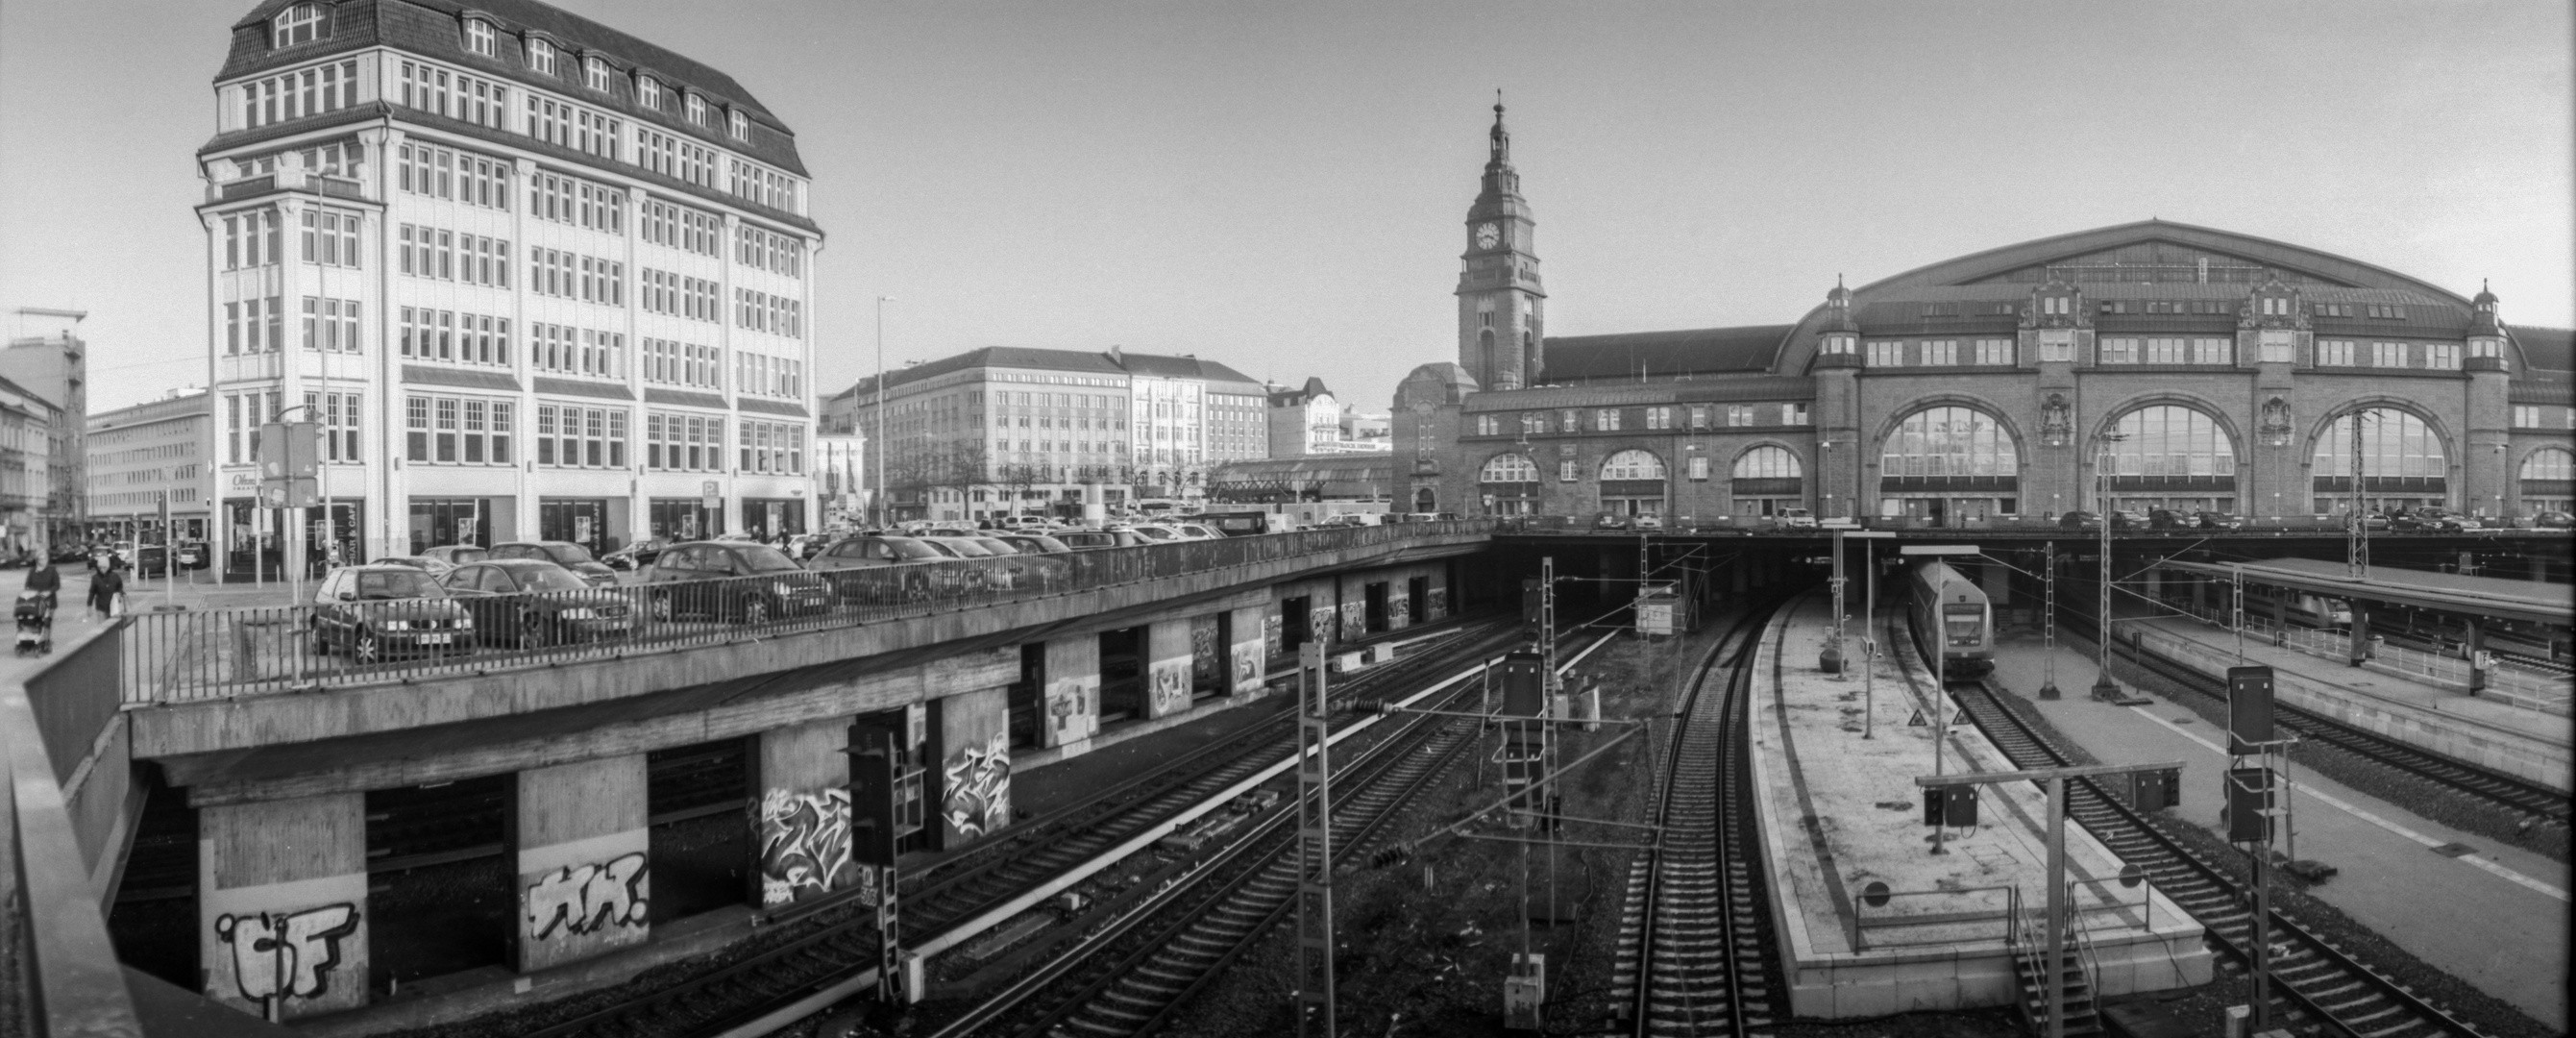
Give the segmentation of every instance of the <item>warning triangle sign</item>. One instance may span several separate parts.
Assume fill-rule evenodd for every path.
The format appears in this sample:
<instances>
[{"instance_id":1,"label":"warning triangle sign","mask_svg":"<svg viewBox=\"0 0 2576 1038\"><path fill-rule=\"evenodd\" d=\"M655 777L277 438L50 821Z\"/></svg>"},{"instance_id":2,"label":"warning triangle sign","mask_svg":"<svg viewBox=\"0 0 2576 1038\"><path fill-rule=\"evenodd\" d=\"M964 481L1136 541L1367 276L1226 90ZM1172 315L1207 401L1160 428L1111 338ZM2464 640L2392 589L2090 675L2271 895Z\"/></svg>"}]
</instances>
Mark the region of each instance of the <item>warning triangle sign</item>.
<instances>
[{"instance_id":1,"label":"warning triangle sign","mask_svg":"<svg viewBox=\"0 0 2576 1038\"><path fill-rule=\"evenodd\" d=\"M1919 727L1928 726L1928 723L1924 715L1918 707L1912 714L1906 725L1910 727Z\"/></svg>"}]
</instances>

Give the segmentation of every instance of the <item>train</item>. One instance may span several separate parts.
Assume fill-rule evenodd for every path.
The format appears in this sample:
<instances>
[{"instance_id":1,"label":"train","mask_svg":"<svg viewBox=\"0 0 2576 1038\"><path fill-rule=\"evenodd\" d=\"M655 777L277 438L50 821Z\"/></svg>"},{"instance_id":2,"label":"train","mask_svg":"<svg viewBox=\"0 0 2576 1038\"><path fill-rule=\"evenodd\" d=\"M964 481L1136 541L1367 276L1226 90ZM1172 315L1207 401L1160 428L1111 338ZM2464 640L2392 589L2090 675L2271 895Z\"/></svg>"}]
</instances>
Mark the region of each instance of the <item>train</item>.
<instances>
[{"instance_id":1,"label":"train","mask_svg":"<svg viewBox=\"0 0 2576 1038\"><path fill-rule=\"evenodd\" d=\"M1976 582L1936 558L1914 568L1907 577L1908 612L1913 639L1927 663L1937 659L1944 679L1976 678L1991 673L1994 658L1993 611L1986 593Z\"/></svg>"}]
</instances>

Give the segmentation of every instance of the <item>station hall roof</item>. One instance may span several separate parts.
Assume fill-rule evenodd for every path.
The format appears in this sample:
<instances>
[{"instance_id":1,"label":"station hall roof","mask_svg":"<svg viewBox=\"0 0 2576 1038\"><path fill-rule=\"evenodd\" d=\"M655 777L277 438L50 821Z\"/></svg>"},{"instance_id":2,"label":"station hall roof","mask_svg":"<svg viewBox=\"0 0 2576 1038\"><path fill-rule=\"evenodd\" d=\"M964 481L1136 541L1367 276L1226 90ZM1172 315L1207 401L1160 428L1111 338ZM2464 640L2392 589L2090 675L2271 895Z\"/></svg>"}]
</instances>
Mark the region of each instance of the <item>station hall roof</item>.
<instances>
[{"instance_id":1,"label":"station hall roof","mask_svg":"<svg viewBox=\"0 0 2576 1038\"><path fill-rule=\"evenodd\" d=\"M2576 618L2576 585L2373 566L2362 579L2348 577L2345 563L2313 559L2284 558L2257 562L2230 564L2165 561L2163 567L2223 578L2239 573L2250 582L2348 598L2421 608L2447 613L2484 616L2563 627Z\"/></svg>"}]
</instances>

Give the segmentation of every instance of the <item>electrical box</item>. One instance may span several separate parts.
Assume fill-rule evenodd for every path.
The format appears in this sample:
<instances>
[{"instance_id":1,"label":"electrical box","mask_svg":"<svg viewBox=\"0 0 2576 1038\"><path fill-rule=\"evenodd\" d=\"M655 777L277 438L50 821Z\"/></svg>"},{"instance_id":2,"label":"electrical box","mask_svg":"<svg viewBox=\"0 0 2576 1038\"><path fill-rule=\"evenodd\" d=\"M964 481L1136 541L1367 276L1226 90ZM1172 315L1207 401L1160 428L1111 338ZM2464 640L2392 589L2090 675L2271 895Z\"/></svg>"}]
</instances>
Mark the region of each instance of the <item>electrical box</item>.
<instances>
[{"instance_id":1,"label":"electrical box","mask_svg":"<svg viewBox=\"0 0 2576 1038\"><path fill-rule=\"evenodd\" d=\"M1977 787L1970 785L1931 787L1925 790L1925 824L1932 826L1970 827L1977 825Z\"/></svg>"},{"instance_id":2,"label":"electrical box","mask_svg":"<svg viewBox=\"0 0 2576 1038\"><path fill-rule=\"evenodd\" d=\"M2236 755L2252 755L2262 751L2246 745L2273 742L2274 669L2269 666L2239 666L2227 668L2230 753Z\"/></svg>"},{"instance_id":3,"label":"electrical box","mask_svg":"<svg viewBox=\"0 0 2576 1038\"><path fill-rule=\"evenodd\" d=\"M1545 980L1544 955L1515 953L1512 958L1511 971L1504 984L1504 1025L1506 1030L1538 1032L1544 1028L1541 1010L1545 1000Z\"/></svg>"},{"instance_id":4,"label":"electrical box","mask_svg":"<svg viewBox=\"0 0 2576 1038\"><path fill-rule=\"evenodd\" d=\"M2263 767L2229 769L2226 786L2229 840L2236 843L2268 841L2273 838L2272 814L2273 802L2272 771Z\"/></svg>"},{"instance_id":5,"label":"electrical box","mask_svg":"<svg viewBox=\"0 0 2576 1038\"><path fill-rule=\"evenodd\" d=\"M2158 811L2178 805L2179 772L2133 772L2129 774L2131 804L2137 810L2143 812Z\"/></svg>"}]
</instances>

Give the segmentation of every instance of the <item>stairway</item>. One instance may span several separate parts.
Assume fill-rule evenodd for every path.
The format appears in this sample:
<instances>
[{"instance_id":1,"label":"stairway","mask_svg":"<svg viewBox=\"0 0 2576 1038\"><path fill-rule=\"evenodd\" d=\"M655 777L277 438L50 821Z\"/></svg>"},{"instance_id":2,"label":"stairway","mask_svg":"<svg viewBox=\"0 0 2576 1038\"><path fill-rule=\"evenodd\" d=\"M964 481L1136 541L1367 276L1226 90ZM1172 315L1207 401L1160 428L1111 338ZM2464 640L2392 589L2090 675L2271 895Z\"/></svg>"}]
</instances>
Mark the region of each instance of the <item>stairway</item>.
<instances>
[{"instance_id":1,"label":"stairway","mask_svg":"<svg viewBox=\"0 0 2576 1038\"><path fill-rule=\"evenodd\" d=\"M2102 1035L2103 1028L2094 991L2073 942L2069 940L2062 952L2057 980L2063 985L2064 1036ZM2047 994L2044 963L2047 957L2044 948L2026 944L2015 951L2014 960L2024 1019L2034 1035L2045 1035L2047 1031Z\"/></svg>"}]
</instances>

